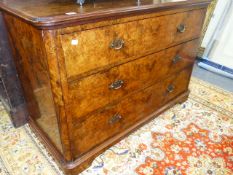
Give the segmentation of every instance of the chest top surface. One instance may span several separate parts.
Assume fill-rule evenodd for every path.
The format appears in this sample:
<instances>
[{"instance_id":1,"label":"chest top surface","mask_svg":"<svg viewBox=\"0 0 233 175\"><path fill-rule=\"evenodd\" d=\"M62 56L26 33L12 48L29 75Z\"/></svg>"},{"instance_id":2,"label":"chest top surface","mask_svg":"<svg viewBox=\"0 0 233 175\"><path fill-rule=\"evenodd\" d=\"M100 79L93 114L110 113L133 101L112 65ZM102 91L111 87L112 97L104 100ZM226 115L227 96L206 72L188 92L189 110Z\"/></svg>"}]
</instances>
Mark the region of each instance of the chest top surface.
<instances>
[{"instance_id":1,"label":"chest top surface","mask_svg":"<svg viewBox=\"0 0 233 175\"><path fill-rule=\"evenodd\" d=\"M90 21L92 20L103 19L107 17L117 17L135 14L136 13L146 13L153 12L170 9L179 8L185 7L200 6L208 4L211 0L87 0L83 6L78 5L74 0L10 0L0 0L0 9L23 19L36 26L41 28L45 27L58 26L65 25L74 22Z\"/></svg>"}]
</instances>

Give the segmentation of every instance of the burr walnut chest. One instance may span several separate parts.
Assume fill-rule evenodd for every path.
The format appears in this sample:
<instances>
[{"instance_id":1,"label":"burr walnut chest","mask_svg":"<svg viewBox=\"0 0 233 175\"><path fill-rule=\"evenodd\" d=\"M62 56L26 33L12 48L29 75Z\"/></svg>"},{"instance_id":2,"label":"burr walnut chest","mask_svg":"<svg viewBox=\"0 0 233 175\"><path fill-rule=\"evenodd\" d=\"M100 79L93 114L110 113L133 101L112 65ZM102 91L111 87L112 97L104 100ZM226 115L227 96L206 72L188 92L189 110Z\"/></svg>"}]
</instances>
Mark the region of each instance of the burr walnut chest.
<instances>
[{"instance_id":1,"label":"burr walnut chest","mask_svg":"<svg viewBox=\"0 0 233 175\"><path fill-rule=\"evenodd\" d=\"M120 0L90 1L80 6L73 1L57 0L0 0L0 8L7 29L13 57L22 87L27 107L29 124L54 157L64 171L68 174L77 174L87 168L96 156L136 129L177 103L185 101L189 95L188 87L192 70L196 55L203 23L209 0L137 0Z\"/></svg>"}]
</instances>

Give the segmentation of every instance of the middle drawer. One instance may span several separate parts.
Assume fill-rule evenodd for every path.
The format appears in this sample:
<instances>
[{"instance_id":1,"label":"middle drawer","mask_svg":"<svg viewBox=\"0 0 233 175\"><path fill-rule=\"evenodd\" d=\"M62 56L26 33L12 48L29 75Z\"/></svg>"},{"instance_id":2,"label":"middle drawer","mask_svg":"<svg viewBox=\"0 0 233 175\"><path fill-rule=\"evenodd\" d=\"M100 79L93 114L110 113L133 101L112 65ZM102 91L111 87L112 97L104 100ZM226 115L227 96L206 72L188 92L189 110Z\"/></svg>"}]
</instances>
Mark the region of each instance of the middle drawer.
<instances>
[{"instance_id":1,"label":"middle drawer","mask_svg":"<svg viewBox=\"0 0 233 175\"><path fill-rule=\"evenodd\" d=\"M71 116L81 117L97 109L106 105L111 102L131 93L132 92L147 87L164 78L179 71L184 68L192 64L195 59L196 53L196 49L198 44L198 40L193 40L193 41L170 48L157 53L146 56L141 58L118 66L90 76L75 82L71 82L69 85L68 110Z\"/></svg>"}]
</instances>

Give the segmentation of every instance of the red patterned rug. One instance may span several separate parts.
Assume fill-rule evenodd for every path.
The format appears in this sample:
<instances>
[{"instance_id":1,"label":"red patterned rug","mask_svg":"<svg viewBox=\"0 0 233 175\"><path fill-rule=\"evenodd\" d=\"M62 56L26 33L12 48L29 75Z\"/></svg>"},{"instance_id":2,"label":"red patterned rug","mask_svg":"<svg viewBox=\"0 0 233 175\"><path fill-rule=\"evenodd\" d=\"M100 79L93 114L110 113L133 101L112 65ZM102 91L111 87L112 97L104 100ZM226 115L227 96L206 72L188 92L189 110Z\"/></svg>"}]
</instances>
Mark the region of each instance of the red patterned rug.
<instances>
[{"instance_id":1,"label":"red patterned rug","mask_svg":"<svg viewBox=\"0 0 233 175\"><path fill-rule=\"evenodd\" d=\"M152 132L151 135L153 139L152 143L150 145L151 148L159 152L157 157L153 155L146 157L145 162L136 168L136 172L141 175L155 175L159 174L174 175L180 175L184 174L191 175L195 175L204 174L208 175L219 174L232 175L233 163L233 156L232 152L233 142L233 137L229 137L225 135L220 136L216 133L212 133L206 129L202 129L195 124L191 122L187 127L183 128L180 134L175 136L169 132L165 133L156 132ZM139 151L143 152L147 150L147 145L143 143L139 145ZM174 125L168 125L165 127L171 128L175 127L175 123Z\"/></svg>"}]
</instances>

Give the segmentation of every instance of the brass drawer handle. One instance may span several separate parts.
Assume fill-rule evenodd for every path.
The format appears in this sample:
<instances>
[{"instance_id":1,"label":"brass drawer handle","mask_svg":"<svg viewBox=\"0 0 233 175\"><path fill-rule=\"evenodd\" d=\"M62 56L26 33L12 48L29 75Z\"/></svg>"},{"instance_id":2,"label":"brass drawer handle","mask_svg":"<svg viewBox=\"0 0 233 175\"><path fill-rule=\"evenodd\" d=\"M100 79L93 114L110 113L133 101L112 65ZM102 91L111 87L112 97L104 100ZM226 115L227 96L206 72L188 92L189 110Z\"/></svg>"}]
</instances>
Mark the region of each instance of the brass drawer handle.
<instances>
[{"instance_id":1,"label":"brass drawer handle","mask_svg":"<svg viewBox=\"0 0 233 175\"><path fill-rule=\"evenodd\" d=\"M123 80L117 80L114 82L110 85L109 84L109 89L111 89L115 90L119 89L123 86L124 82Z\"/></svg>"},{"instance_id":2,"label":"brass drawer handle","mask_svg":"<svg viewBox=\"0 0 233 175\"><path fill-rule=\"evenodd\" d=\"M117 113L118 114L113 115L111 118L110 117L109 124L113 124L117 122L122 119L122 116L121 115Z\"/></svg>"},{"instance_id":3,"label":"brass drawer handle","mask_svg":"<svg viewBox=\"0 0 233 175\"><path fill-rule=\"evenodd\" d=\"M183 58L181 56L177 55L173 58L173 61L172 59L173 64L175 64L181 60Z\"/></svg>"},{"instance_id":4,"label":"brass drawer handle","mask_svg":"<svg viewBox=\"0 0 233 175\"><path fill-rule=\"evenodd\" d=\"M121 50L119 49L123 48L124 44L124 40L119 38L114 40L113 40L111 44L110 43L110 48L117 50Z\"/></svg>"},{"instance_id":5,"label":"brass drawer handle","mask_svg":"<svg viewBox=\"0 0 233 175\"><path fill-rule=\"evenodd\" d=\"M185 24L181 24L177 27L177 31L181 33L184 33L186 31L186 27Z\"/></svg>"},{"instance_id":6,"label":"brass drawer handle","mask_svg":"<svg viewBox=\"0 0 233 175\"><path fill-rule=\"evenodd\" d=\"M173 92L175 88L173 84L172 86L171 84L167 87L167 91L170 93Z\"/></svg>"}]
</instances>

